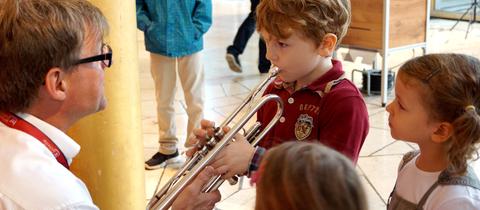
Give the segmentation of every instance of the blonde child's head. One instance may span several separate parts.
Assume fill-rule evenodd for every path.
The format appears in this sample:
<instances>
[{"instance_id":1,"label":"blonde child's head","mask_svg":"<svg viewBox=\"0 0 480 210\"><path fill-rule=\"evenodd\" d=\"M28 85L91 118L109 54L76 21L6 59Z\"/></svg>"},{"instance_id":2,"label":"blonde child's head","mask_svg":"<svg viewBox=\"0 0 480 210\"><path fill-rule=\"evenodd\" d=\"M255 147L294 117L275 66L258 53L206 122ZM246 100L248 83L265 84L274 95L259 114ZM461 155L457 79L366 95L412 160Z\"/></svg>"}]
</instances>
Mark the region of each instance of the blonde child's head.
<instances>
[{"instance_id":1,"label":"blonde child's head","mask_svg":"<svg viewBox=\"0 0 480 210\"><path fill-rule=\"evenodd\" d=\"M318 46L320 45L324 36L328 33L334 34L337 38L337 45L346 34L350 21L350 0L262 0L257 8L257 29L260 31L264 30L278 38L285 39L289 37L294 31L299 31L302 35L311 40Z\"/></svg>"},{"instance_id":2,"label":"blonde child's head","mask_svg":"<svg viewBox=\"0 0 480 210\"><path fill-rule=\"evenodd\" d=\"M416 89L420 96L420 102L427 111L428 118L432 121L445 122L452 126L447 139L443 143L446 147L447 151L448 167L449 171L455 174L463 174L466 170L467 164L467 160L472 158L476 151L476 144L480 139L480 118L477 111L480 107L480 60L471 56L459 54L430 54L407 61L399 70L399 81Z\"/></svg>"},{"instance_id":3,"label":"blonde child's head","mask_svg":"<svg viewBox=\"0 0 480 210\"><path fill-rule=\"evenodd\" d=\"M366 202L364 192L361 184L351 161L339 153L318 143L296 142L287 142L270 149L262 162L259 180L257 184L256 210L282 209L299 210L317 209L330 210L362 210L366 209Z\"/></svg>"}]
</instances>

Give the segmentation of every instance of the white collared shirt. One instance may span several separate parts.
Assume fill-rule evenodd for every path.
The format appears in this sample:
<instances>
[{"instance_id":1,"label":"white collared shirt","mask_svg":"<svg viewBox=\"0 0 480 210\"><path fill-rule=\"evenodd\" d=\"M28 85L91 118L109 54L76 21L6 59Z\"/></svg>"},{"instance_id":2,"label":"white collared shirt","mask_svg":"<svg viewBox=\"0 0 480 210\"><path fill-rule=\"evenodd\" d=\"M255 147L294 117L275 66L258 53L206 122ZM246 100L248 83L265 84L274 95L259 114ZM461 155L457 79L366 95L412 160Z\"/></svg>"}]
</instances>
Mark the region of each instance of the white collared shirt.
<instances>
[{"instance_id":1,"label":"white collared shirt","mask_svg":"<svg viewBox=\"0 0 480 210\"><path fill-rule=\"evenodd\" d=\"M26 133L6 126L0 122L0 209L12 210L21 209L43 209L47 210L54 209L56 210L65 209L97 210L84 183L57 161L48 148L35 138ZM30 123L39 129L53 141L64 154L69 164L80 150L80 146L62 131L51 125L31 115L22 113L17 115Z\"/></svg>"}]
</instances>

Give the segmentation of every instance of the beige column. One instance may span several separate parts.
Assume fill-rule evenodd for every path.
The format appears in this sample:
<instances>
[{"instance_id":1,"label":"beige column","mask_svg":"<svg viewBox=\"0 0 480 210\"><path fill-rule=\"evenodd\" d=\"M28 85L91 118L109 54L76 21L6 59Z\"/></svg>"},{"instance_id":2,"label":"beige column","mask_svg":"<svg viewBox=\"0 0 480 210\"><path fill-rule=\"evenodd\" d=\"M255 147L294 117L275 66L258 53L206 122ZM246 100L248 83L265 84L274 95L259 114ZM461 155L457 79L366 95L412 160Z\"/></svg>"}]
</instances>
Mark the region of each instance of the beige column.
<instances>
[{"instance_id":1,"label":"beige column","mask_svg":"<svg viewBox=\"0 0 480 210\"><path fill-rule=\"evenodd\" d=\"M136 210L145 209L145 187L143 144L141 130L140 95L138 65L136 27L135 0L116 1L112 0L90 0L94 5L98 6L107 18L110 26L110 31L105 41L113 48L113 64L111 68L106 69L105 78L105 92L108 102L106 110L83 119L68 132L82 147L80 152L73 162L72 171L86 183L95 204L102 210Z\"/></svg>"}]
</instances>

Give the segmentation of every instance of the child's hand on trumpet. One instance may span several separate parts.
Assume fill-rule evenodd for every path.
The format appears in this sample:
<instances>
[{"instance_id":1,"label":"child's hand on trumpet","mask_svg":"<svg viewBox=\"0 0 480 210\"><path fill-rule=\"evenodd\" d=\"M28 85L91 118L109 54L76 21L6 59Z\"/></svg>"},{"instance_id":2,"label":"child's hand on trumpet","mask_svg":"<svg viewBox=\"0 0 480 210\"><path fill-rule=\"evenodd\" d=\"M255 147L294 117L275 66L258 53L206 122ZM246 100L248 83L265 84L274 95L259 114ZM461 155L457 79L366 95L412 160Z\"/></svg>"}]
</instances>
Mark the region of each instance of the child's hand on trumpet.
<instances>
[{"instance_id":1,"label":"child's hand on trumpet","mask_svg":"<svg viewBox=\"0 0 480 210\"><path fill-rule=\"evenodd\" d=\"M234 140L224 147L210 164L218 173L223 174L222 178L227 179L232 177L237 174L243 174L247 172L249 165L255 151L255 148L247 141L243 135L237 133L234 138ZM214 134L214 122L206 120L201 120L201 128L193 130L194 136L189 138L189 143L192 145L198 145L203 146ZM187 151L187 156L192 156L196 152L199 147L197 146ZM221 128L226 133L231 129L228 127Z\"/></svg>"},{"instance_id":2,"label":"child's hand on trumpet","mask_svg":"<svg viewBox=\"0 0 480 210\"><path fill-rule=\"evenodd\" d=\"M203 119L200 123L201 128L197 128L193 129L193 134L195 135L190 136L186 145L194 145L186 151L186 156L190 157L200 148L204 145L205 145L206 141L210 139L214 134L214 122L212 121L207 120Z\"/></svg>"}]
</instances>

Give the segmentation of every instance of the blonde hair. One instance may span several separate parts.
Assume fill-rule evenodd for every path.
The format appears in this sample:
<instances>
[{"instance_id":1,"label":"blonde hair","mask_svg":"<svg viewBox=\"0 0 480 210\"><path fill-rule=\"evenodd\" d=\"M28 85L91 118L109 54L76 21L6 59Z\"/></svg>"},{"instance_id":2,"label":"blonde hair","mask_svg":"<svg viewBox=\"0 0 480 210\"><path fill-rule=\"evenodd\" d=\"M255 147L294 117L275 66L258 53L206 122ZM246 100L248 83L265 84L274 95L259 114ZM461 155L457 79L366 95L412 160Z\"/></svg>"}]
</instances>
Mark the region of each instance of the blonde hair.
<instances>
[{"instance_id":1,"label":"blonde hair","mask_svg":"<svg viewBox=\"0 0 480 210\"><path fill-rule=\"evenodd\" d=\"M480 61L476 58L471 56L459 54L430 54L424 56L418 57L408 61L399 69L399 79L406 84L417 87L423 99L422 103L429 112L430 119L433 120L452 123L454 130L453 134L448 141L449 148L448 152L449 172L455 174L465 174L467 166L467 160L473 158L475 153L478 159L476 144L480 139L480 118L476 109L467 107L480 107Z\"/></svg>"},{"instance_id":2,"label":"blonde hair","mask_svg":"<svg viewBox=\"0 0 480 210\"><path fill-rule=\"evenodd\" d=\"M290 37L294 30L298 31L306 37L312 40L318 47L326 34L331 33L337 35L337 44L341 42L347 31L351 19L350 0L261 0L257 8L257 30L264 30L276 37L284 39Z\"/></svg>"},{"instance_id":3,"label":"blonde hair","mask_svg":"<svg viewBox=\"0 0 480 210\"><path fill-rule=\"evenodd\" d=\"M83 0L1 0L0 5L0 64L1 68L0 75L0 111L9 111L13 112L22 111L28 108L37 95L39 87L43 84L47 71L54 67L59 67L68 72L73 69L74 63L78 58L85 40L101 41L108 30L108 25L105 18L99 9L87 1Z\"/></svg>"},{"instance_id":4,"label":"blonde hair","mask_svg":"<svg viewBox=\"0 0 480 210\"><path fill-rule=\"evenodd\" d=\"M339 153L318 143L298 142L286 142L268 151L261 165L261 174L257 184L256 203L256 210L284 209L295 210L312 210L316 209L329 210L366 210L367 206L364 191L358 176L351 161Z\"/></svg>"}]
</instances>

